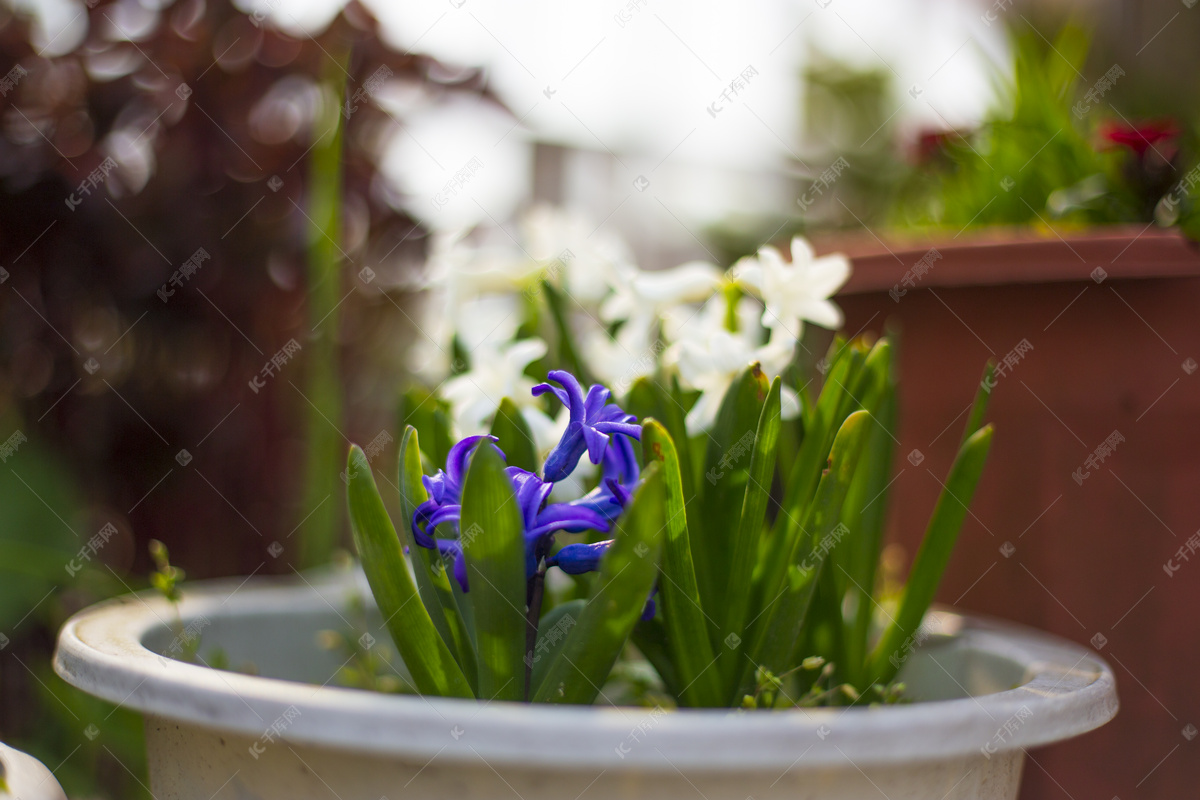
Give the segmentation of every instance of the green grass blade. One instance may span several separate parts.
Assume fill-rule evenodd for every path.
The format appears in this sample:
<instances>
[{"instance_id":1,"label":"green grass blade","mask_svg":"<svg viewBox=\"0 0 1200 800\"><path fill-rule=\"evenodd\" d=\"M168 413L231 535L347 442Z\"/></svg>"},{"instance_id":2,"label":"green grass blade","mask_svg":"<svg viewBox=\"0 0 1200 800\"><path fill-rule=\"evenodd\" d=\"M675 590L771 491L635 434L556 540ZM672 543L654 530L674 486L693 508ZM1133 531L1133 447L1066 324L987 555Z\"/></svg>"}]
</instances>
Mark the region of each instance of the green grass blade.
<instances>
[{"instance_id":1,"label":"green grass blade","mask_svg":"<svg viewBox=\"0 0 1200 800\"><path fill-rule=\"evenodd\" d=\"M432 621L418 594L403 554L402 546L385 508L364 452L356 445L351 447L347 466L349 514L354 541L377 604L390 633L418 691L422 694L470 698L474 695L466 678Z\"/></svg>"},{"instance_id":2,"label":"green grass blade","mask_svg":"<svg viewBox=\"0 0 1200 800\"><path fill-rule=\"evenodd\" d=\"M699 524L690 530L695 545L693 551L701 596L706 610L724 607L728 577L727 567L733 556L735 535L741 512L742 502L749 477L750 454L764 403L770 390L770 383L756 363L741 373L733 382L723 398L716 421L707 435L702 490L697 498L701 508L696 520ZM723 638L717 629L710 634Z\"/></svg>"},{"instance_id":3,"label":"green grass blade","mask_svg":"<svg viewBox=\"0 0 1200 800\"><path fill-rule=\"evenodd\" d=\"M799 521L803 518L817 488L839 430L858 403L843 388L853 382L866 359L860 347L847 346L833 352L824 385L806 425L798 456L791 468L781 507L770 534L761 552L752 590L751 608L761 610L780 587L789 562L789 554L795 551L800 535Z\"/></svg>"},{"instance_id":4,"label":"green grass blade","mask_svg":"<svg viewBox=\"0 0 1200 800\"><path fill-rule=\"evenodd\" d=\"M875 566L878 561L886 509L885 490L891 479L893 435L892 416L887 409L894 406L894 386L892 380L892 348L887 338L880 338L867 355L854 392L862 407L869 411L874 423L868 430L862 456L847 493L840 520L848 531L828 555L829 565L820 579L829 586L821 587L808 624L823 626L826 641L833 643L833 650L824 654L836 665L835 681L852 682L861 671L865 657L867 630L860 643L857 633L860 620L869 624L872 606ZM844 613L845 600L848 596L852 602L853 612L848 622Z\"/></svg>"},{"instance_id":5,"label":"green grass blade","mask_svg":"<svg viewBox=\"0 0 1200 800\"><path fill-rule=\"evenodd\" d=\"M752 448L748 481L746 485L734 544L733 555L728 567L728 584L730 588L726 593L724 623L721 630L723 646L720 650L720 671L722 682L730 684L738 678L744 658L743 639L747 622L747 612L750 605L750 593L737 587L750 587L760 547L780 436L781 422L781 378L775 377L761 412ZM734 688L728 685L726 694Z\"/></svg>"},{"instance_id":6,"label":"green grass blade","mask_svg":"<svg viewBox=\"0 0 1200 800\"><path fill-rule=\"evenodd\" d=\"M642 443L647 462L656 461L662 465L667 525L659 589L668 652L674 667L672 677L681 689L680 704L693 707L709 707L721 704L721 692L704 611L702 607L694 568L678 453L672 438L658 421L650 419L643 422Z\"/></svg>"},{"instance_id":7,"label":"green grass blade","mask_svg":"<svg viewBox=\"0 0 1200 800\"><path fill-rule=\"evenodd\" d=\"M849 415L839 429L830 451L828 467L820 479L813 502L809 506L792 549L781 564L773 565L763 586L768 590L767 601L751 631L750 642L738 687L743 687L757 665L764 666L777 674L787 671L792 648L799 637L814 592L816 580L831 544L838 536L835 532L848 488L852 480L869 427L874 425L868 412L861 410Z\"/></svg>"},{"instance_id":8,"label":"green grass blade","mask_svg":"<svg viewBox=\"0 0 1200 800\"><path fill-rule=\"evenodd\" d=\"M591 382L591 376L586 367L585 363L579 356L567 319L571 310L571 305L575 302L548 281L543 280L541 286L548 310L553 321L556 334L557 356L556 363L562 365L579 379L580 383L586 386Z\"/></svg>"},{"instance_id":9,"label":"green grass blade","mask_svg":"<svg viewBox=\"0 0 1200 800\"><path fill-rule=\"evenodd\" d=\"M532 695L536 693L549 670L550 666L564 647L570 630L578 621L587 601L581 598L566 602L556 606L544 615L539 622L536 645L532 654L526 654L525 658L532 664L531 689Z\"/></svg>"},{"instance_id":10,"label":"green grass blade","mask_svg":"<svg viewBox=\"0 0 1200 800\"><path fill-rule=\"evenodd\" d=\"M448 417L445 412L444 402L424 388L413 388L403 394L398 405L397 416L400 429L411 424L417 431L424 454L431 464L439 466L444 465L452 444Z\"/></svg>"},{"instance_id":11,"label":"green grass blade","mask_svg":"<svg viewBox=\"0 0 1200 800\"><path fill-rule=\"evenodd\" d=\"M843 565L849 574L849 590L855 597L854 615L845 639L844 665L839 665L845 678L861 690L873 615L875 610L874 590L878 565L881 555L893 458L896 403L894 388L889 382L879 398L870 403L870 411L879 424L869 431L862 458L846 497L842 519L850 531L846 548L836 548L837 564Z\"/></svg>"},{"instance_id":12,"label":"green grass blade","mask_svg":"<svg viewBox=\"0 0 1200 800\"><path fill-rule=\"evenodd\" d=\"M679 700L684 693L685 687L681 685L670 650L669 639L666 628L658 619L637 621L630 639L659 675L668 693Z\"/></svg>"},{"instance_id":13,"label":"green grass blade","mask_svg":"<svg viewBox=\"0 0 1200 800\"><path fill-rule=\"evenodd\" d=\"M960 442L960 448L973 435L979 430L982 425L990 398L990 393L994 385L995 361L989 360L985 365L979 388L976 392L969 417Z\"/></svg>"},{"instance_id":14,"label":"green grass blade","mask_svg":"<svg viewBox=\"0 0 1200 800\"><path fill-rule=\"evenodd\" d=\"M503 461L493 447L486 445L475 450L463 485L460 533L474 615L478 664L479 696L483 699L523 700L525 696L526 574L523 523Z\"/></svg>"},{"instance_id":15,"label":"green grass blade","mask_svg":"<svg viewBox=\"0 0 1200 800\"><path fill-rule=\"evenodd\" d=\"M659 572L658 564L665 524L663 483L660 469L652 463L643 473L643 480L629 507L619 519L613 543L603 558L593 592L561 652L553 662L535 697L538 702L589 704L595 700L640 617Z\"/></svg>"},{"instance_id":16,"label":"green grass blade","mask_svg":"<svg viewBox=\"0 0 1200 800\"><path fill-rule=\"evenodd\" d=\"M969 437L960 450L953 464L913 563L895 619L888 627L871 655L869 676L873 682L887 683L893 678L911 649L912 641L934 597L968 511L968 507L982 473L993 437L993 428L988 424Z\"/></svg>"},{"instance_id":17,"label":"green grass blade","mask_svg":"<svg viewBox=\"0 0 1200 800\"><path fill-rule=\"evenodd\" d=\"M690 516L698 512L698 505L693 505L691 501L695 494L695 475L685 423L685 413L676 376L671 376L669 385L660 380L654 380L644 377L635 381L626 398L625 410L643 421L653 417L666 430L675 446L685 506Z\"/></svg>"},{"instance_id":18,"label":"green grass blade","mask_svg":"<svg viewBox=\"0 0 1200 800\"><path fill-rule=\"evenodd\" d=\"M307 261L307 317L312 335L305 341L303 386L304 488L299 514L300 565L306 568L327 563L338 541L342 520L338 499L341 495L337 466L340 460L343 396L338 363L343 254L342 246L343 182L342 174L344 121L340 112L346 85L344 78L350 54L346 49L326 61L323 80L332 90L334 103L323 105L325 119L313 120L318 129L327 132L312 146L308 168L309 183L306 239Z\"/></svg>"},{"instance_id":19,"label":"green grass blade","mask_svg":"<svg viewBox=\"0 0 1200 800\"><path fill-rule=\"evenodd\" d=\"M435 627L456 657L473 688L477 688L477 674L474 648L456 602L450 580L439 552L416 545L410 526L413 514L418 505L428 499L422 480L421 456L417 431L409 425L403 433L400 446L398 484L400 493L401 526L404 542L408 547L419 593Z\"/></svg>"},{"instance_id":20,"label":"green grass blade","mask_svg":"<svg viewBox=\"0 0 1200 800\"><path fill-rule=\"evenodd\" d=\"M506 397L502 399L491 426L490 434L497 437L498 445L505 454L507 465L518 467L527 471L536 473L539 466L536 449L530 429L519 409L511 399Z\"/></svg>"}]
</instances>

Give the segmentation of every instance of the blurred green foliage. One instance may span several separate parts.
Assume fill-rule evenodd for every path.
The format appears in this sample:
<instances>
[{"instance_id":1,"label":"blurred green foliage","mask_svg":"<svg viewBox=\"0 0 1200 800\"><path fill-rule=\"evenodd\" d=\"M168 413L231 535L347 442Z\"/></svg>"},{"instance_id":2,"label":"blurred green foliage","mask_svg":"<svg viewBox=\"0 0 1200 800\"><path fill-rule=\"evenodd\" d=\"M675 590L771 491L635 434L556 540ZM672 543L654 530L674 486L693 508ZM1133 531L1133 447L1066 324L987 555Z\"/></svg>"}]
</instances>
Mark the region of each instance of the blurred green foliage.
<instances>
[{"instance_id":1,"label":"blurred green foliage","mask_svg":"<svg viewBox=\"0 0 1200 800\"><path fill-rule=\"evenodd\" d=\"M1090 46L1090 34L1077 24L1067 23L1050 42L1033 28L1010 31L1014 75L997 79L1000 101L976 131L931 133L921 144L920 162L903 183L888 222L899 227L945 226L954 229L991 225L1076 226L1153 220L1158 202L1180 176L1172 133L1157 141L1163 125L1140 127L1113 115L1117 110L1101 98L1105 91L1088 96L1105 78L1086 83L1083 74ZM1121 68L1113 66L1112 81L1130 80Z\"/></svg>"},{"instance_id":2,"label":"blurred green foliage","mask_svg":"<svg viewBox=\"0 0 1200 800\"><path fill-rule=\"evenodd\" d=\"M0 433L16 446L0 468L0 591L0 648L6 657L0 665L8 691L1 712L7 743L34 755L48 765L71 797L149 798L150 794L141 784L145 775L142 716L77 691L55 675L44 655L52 646L55 632L75 608L126 591L122 583L87 545L95 535L82 496L72 475L35 434L28 439L24 432L34 430L12 410L0 417ZM110 539L95 538L102 548Z\"/></svg>"}]
</instances>

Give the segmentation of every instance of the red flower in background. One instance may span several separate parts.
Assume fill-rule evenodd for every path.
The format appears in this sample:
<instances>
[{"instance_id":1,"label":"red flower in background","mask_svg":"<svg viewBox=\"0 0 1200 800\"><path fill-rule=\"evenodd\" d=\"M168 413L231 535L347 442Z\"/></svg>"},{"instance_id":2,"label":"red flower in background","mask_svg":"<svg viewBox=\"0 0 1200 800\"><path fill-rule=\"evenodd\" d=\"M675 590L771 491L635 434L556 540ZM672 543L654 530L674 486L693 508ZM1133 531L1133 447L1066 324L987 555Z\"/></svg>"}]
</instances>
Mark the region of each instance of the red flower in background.
<instances>
[{"instance_id":1,"label":"red flower in background","mask_svg":"<svg viewBox=\"0 0 1200 800\"><path fill-rule=\"evenodd\" d=\"M1171 143L1180 133L1178 126L1170 119L1145 123L1141 125L1132 125L1110 121L1101 126L1099 134L1102 141L1108 144L1129 148L1141 159L1147 150L1161 143ZM1164 156L1169 160L1170 154Z\"/></svg>"},{"instance_id":2,"label":"red flower in background","mask_svg":"<svg viewBox=\"0 0 1200 800\"><path fill-rule=\"evenodd\" d=\"M944 155L953 139L962 137L957 131L942 129L924 129L919 131L915 142L913 155L916 163L922 165L929 163L940 156Z\"/></svg>"}]
</instances>

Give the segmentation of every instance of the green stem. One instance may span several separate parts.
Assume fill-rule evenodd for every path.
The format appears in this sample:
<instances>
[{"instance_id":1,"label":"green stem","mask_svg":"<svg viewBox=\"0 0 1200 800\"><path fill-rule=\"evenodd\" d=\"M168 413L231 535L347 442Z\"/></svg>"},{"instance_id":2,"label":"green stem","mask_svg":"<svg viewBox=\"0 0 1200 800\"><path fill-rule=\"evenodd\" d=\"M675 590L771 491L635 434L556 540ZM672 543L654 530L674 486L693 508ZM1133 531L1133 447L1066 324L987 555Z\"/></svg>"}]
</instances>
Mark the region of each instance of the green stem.
<instances>
[{"instance_id":1,"label":"green stem","mask_svg":"<svg viewBox=\"0 0 1200 800\"><path fill-rule=\"evenodd\" d=\"M342 401L338 367L337 334L339 326L338 302L341 293L340 276L343 257L341 246L342 144L342 97L344 93L343 68L349 57L348 50L339 60L328 59L324 80L333 87L336 101L322 119L315 121L314 133L321 136L312 152L308 178L308 321L304 390L306 457L303 500L297 512L302 521L300 565L305 568L327 563L337 542L343 501L338 472L343 446L341 439Z\"/></svg>"}]
</instances>

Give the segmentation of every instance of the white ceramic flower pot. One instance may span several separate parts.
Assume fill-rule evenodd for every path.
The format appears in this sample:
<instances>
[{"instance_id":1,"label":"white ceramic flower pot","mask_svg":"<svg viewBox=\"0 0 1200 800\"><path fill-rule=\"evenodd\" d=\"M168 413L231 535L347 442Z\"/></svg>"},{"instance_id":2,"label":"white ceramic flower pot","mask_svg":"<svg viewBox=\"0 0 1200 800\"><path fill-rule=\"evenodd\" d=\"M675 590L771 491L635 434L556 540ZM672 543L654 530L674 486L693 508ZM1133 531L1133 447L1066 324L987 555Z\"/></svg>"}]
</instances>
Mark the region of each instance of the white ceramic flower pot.
<instances>
[{"instance_id":1,"label":"white ceramic flower pot","mask_svg":"<svg viewBox=\"0 0 1200 800\"><path fill-rule=\"evenodd\" d=\"M933 632L907 660L902 675L917 703L888 707L781 712L665 711L638 708L537 706L378 694L329 685L343 658L316 645L316 631L350 627L347 601L360 584L347 576L297 581L216 582L189 586L181 606L182 622L202 634L201 656L219 646L234 664L254 663L257 676L220 671L161 657L172 646L174 611L162 600L145 594L100 604L73 617L61 631L54 666L63 678L84 691L145 713L151 787L158 800L437 799L701 798L705 800L886 798L893 800L1011 800L1017 796L1025 749L1075 736L1106 723L1118 710L1114 676L1102 659L1077 645L1013 626L945 612L932 612L926 626ZM377 628L371 632L382 644L387 635Z\"/></svg>"}]
</instances>

